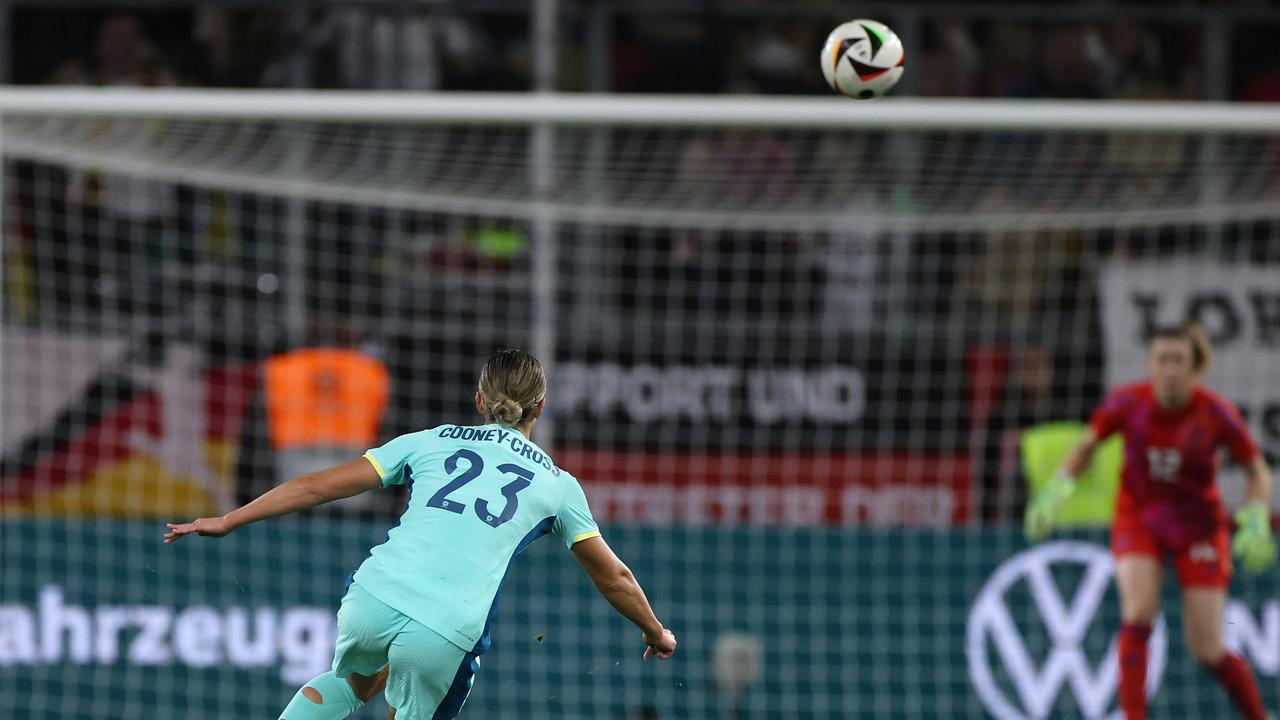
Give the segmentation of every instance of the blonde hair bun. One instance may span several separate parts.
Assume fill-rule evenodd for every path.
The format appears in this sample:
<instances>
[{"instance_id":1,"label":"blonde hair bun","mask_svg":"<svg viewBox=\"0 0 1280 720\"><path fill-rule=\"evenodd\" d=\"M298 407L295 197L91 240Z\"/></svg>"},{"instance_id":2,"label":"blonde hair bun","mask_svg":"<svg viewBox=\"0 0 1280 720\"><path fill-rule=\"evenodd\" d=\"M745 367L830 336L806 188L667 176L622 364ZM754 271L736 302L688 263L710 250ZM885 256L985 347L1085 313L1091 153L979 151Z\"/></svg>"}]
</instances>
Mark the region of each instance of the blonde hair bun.
<instances>
[{"instance_id":1,"label":"blonde hair bun","mask_svg":"<svg viewBox=\"0 0 1280 720\"><path fill-rule=\"evenodd\" d=\"M490 408L490 415L501 424L511 426L519 423L523 416L525 410L519 404L509 398L501 397L494 402Z\"/></svg>"},{"instance_id":2,"label":"blonde hair bun","mask_svg":"<svg viewBox=\"0 0 1280 720\"><path fill-rule=\"evenodd\" d=\"M535 415L535 408L544 398L546 391L546 380L544 370L540 362L530 354L520 349L507 349L495 352L482 368L479 383L479 390L482 396L487 420L514 427L528 420Z\"/></svg>"}]
</instances>

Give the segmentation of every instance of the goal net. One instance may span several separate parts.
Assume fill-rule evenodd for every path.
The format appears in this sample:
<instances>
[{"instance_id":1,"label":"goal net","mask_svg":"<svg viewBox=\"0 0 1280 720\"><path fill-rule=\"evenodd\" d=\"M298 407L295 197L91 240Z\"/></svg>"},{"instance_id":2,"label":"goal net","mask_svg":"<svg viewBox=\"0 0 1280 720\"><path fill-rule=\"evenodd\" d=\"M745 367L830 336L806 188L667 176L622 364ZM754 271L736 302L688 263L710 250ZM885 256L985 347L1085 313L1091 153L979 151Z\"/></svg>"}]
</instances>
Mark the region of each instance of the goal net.
<instances>
[{"instance_id":1,"label":"goal net","mask_svg":"<svg viewBox=\"0 0 1280 720\"><path fill-rule=\"evenodd\" d=\"M1145 338L1154 326L1191 316L1205 324L1218 352L1208 383L1239 404L1273 464L1280 456L1280 121L1275 109L1188 105L507 96L71 91L0 91L4 242L0 275L0 716L25 718L274 717L301 683L328 668L343 581L393 523L406 494L389 491L213 539L161 545L163 522L221 513L292 475L347 460L399 433L470 419L478 368L494 348L519 345L538 353L549 371L548 413L534 438L583 483L606 537L630 565L682 645L676 661L643 666L637 633L608 609L557 542L535 544L511 566L484 664L464 718L763 718L1115 717L1117 604L1105 542L1116 464L1101 457L1070 516L1076 526L1034 548L1020 536L1022 504L1108 387L1143 375ZM1153 717L1226 717L1230 706L1186 651L1174 586L1169 585L1149 672ZM1280 584L1273 575L1233 580L1225 636L1254 665L1270 707L1280 706ZM1239 475L1228 469L1222 482L1229 505L1243 497ZM373 702L360 717L386 716Z\"/></svg>"}]
</instances>

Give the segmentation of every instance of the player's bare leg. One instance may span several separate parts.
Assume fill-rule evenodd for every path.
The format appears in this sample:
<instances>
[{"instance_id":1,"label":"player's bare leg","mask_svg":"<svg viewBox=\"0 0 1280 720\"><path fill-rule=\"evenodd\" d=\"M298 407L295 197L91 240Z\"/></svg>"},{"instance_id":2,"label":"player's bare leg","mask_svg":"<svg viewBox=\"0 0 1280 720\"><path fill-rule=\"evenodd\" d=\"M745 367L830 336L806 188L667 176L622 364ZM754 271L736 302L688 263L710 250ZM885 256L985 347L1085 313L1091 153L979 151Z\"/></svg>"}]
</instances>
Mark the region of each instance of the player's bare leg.
<instances>
[{"instance_id":1,"label":"player's bare leg","mask_svg":"<svg viewBox=\"0 0 1280 720\"><path fill-rule=\"evenodd\" d=\"M381 693L385 688L389 672L389 667L384 667L380 672L373 676L366 676L355 673L348 676L347 680L356 695L362 702L366 702Z\"/></svg>"},{"instance_id":2,"label":"player's bare leg","mask_svg":"<svg viewBox=\"0 0 1280 720\"><path fill-rule=\"evenodd\" d=\"M1122 623L1152 624L1160 611L1160 589L1163 577L1163 567L1159 560L1148 555L1134 554L1121 557L1116 563L1116 577L1121 603Z\"/></svg>"},{"instance_id":3,"label":"player's bare leg","mask_svg":"<svg viewBox=\"0 0 1280 720\"><path fill-rule=\"evenodd\" d=\"M1222 630L1226 593L1222 588L1186 588L1183 593L1183 609L1185 634L1189 648L1197 660L1214 675L1227 691L1243 716L1249 720L1264 720L1265 714L1256 682L1246 662L1238 655L1228 652L1223 641Z\"/></svg>"},{"instance_id":4,"label":"player's bare leg","mask_svg":"<svg viewBox=\"0 0 1280 720\"><path fill-rule=\"evenodd\" d=\"M353 673L343 680L330 671L314 678L301 688L281 714L280 720L343 720L383 690L387 679L388 669L384 667L380 672L370 677Z\"/></svg>"},{"instance_id":5,"label":"player's bare leg","mask_svg":"<svg viewBox=\"0 0 1280 720\"><path fill-rule=\"evenodd\" d=\"M1119 635L1120 673L1120 704L1128 720L1146 720L1146 695L1147 645L1153 623L1160 610L1160 590L1164 566L1155 558L1147 555L1134 554L1123 556L1117 561L1116 578L1121 602L1122 624Z\"/></svg>"},{"instance_id":6,"label":"player's bare leg","mask_svg":"<svg viewBox=\"0 0 1280 720\"><path fill-rule=\"evenodd\" d=\"M1185 639L1188 647L1197 661L1209 668L1216 666L1226 653L1222 635L1222 622L1226 596L1225 591L1212 588L1187 588L1182 595Z\"/></svg>"}]
</instances>

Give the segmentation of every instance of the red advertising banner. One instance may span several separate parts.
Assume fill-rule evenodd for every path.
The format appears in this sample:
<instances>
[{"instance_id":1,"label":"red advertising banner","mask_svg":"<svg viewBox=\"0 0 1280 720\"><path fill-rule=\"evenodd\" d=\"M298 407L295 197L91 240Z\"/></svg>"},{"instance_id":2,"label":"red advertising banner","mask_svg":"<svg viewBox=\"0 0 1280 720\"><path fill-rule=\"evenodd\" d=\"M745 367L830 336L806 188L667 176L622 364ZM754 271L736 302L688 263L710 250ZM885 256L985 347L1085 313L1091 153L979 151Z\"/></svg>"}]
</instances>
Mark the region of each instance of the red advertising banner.
<instances>
[{"instance_id":1,"label":"red advertising banner","mask_svg":"<svg viewBox=\"0 0 1280 720\"><path fill-rule=\"evenodd\" d=\"M555 454L557 464L575 474L582 483L598 519L603 522L696 525L821 525L940 527L964 524L972 517L970 469L968 457L888 453L819 454L693 454L562 449Z\"/></svg>"}]
</instances>

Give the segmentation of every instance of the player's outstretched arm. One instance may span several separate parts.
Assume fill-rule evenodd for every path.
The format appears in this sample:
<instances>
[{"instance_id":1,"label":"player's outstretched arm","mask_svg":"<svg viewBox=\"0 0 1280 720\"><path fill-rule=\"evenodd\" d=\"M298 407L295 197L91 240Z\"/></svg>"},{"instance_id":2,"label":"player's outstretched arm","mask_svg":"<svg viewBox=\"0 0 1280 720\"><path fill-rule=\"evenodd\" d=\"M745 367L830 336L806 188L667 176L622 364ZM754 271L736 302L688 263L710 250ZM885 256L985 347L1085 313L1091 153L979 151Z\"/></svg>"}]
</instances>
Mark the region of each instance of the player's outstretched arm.
<instances>
[{"instance_id":1,"label":"player's outstretched arm","mask_svg":"<svg viewBox=\"0 0 1280 720\"><path fill-rule=\"evenodd\" d=\"M164 543L172 543L190 533L213 537L220 537L243 525L348 497L383 486L379 474L366 458L360 459L314 473L299 476L273 488L249 503L220 517L201 518L188 523L166 525L169 529L164 538Z\"/></svg>"},{"instance_id":2,"label":"player's outstretched arm","mask_svg":"<svg viewBox=\"0 0 1280 720\"><path fill-rule=\"evenodd\" d=\"M1073 479L1078 477L1088 469L1099 441L1092 428L1087 428L1082 436L1068 453L1061 463L1060 472Z\"/></svg>"},{"instance_id":3,"label":"player's outstretched arm","mask_svg":"<svg viewBox=\"0 0 1280 720\"><path fill-rule=\"evenodd\" d=\"M1098 439L1091 427L1071 449L1050 481L1027 506L1024 519L1024 533L1029 541L1036 542L1047 536L1052 527L1058 511L1075 490L1075 479L1088 468L1098 443Z\"/></svg>"},{"instance_id":4,"label":"player's outstretched arm","mask_svg":"<svg viewBox=\"0 0 1280 720\"><path fill-rule=\"evenodd\" d=\"M574 544L572 550L576 558L599 591L617 611L642 630L644 643L648 646L644 655L645 660L655 655L661 659L668 659L674 652L677 644L674 634L663 626L654 613L643 590L629 569L616 555L603 539L597 536Z\"/></svg>"}]
</instances>

